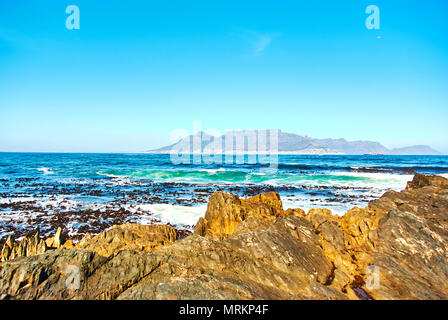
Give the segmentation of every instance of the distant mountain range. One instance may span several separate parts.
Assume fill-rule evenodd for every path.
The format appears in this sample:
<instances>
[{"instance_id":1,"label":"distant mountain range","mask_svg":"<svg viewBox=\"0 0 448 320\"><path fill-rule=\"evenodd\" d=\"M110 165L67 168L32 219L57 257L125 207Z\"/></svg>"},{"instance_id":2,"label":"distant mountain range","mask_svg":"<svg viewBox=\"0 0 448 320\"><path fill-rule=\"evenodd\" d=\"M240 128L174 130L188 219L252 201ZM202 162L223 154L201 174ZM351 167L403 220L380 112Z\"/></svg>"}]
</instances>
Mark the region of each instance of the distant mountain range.
<instances>
[{"instance_id":1,"label":"distant mountain range","mask_svg":"<svg viewBox=\"0 0 448 320\"><path fill-rule=\"evenodd\" d=\"M306 136L283 132L278 129L278 154L348 154L352 155L375 154L398 155L441 155L441 153L425 145L417 145L400 148L388 149L379 142L369 141L348 141L344 139L317 139ZM270 132L276 132L273 130L268 131L252 130L243 130L239 131L228 131L225 136L215 137L203 132L199 132L194 135L188 136L171 145L157 149L148 151L145 153L170 153L172 149L185 153L216 153L216 146L222 146L222 150L225 150L225 140L226 136L234 141L243 141L242 147L237 147L233 149L235 153L264 153L256 150L257 140L254 136L269 136ZM266 146L270 149L269 137Z\"/></svg>"}]
</instances>

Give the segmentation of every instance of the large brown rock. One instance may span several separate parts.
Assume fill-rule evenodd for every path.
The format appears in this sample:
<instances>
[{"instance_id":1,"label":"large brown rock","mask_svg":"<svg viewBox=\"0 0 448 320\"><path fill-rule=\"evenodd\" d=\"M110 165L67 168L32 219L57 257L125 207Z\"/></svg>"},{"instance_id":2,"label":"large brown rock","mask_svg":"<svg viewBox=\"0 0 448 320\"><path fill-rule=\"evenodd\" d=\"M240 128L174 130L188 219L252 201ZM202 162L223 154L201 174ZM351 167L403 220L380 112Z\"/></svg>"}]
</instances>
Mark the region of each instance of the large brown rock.
<instances>
[{"instance_id":1,"label":"large brown rock","mask_svg":"<svg viewBox=\"0 0 448 320\"><path fill-rule=\"evenodd\" d=\"M204 218L199 219L195 227L195 234L210 237L216 239L223 239L234 233L238 225L250 217L266 222L271 221L277 217L286 216L293 213L292 211L284 212L279 194L275 192L271 192L254 196L247 199L241 199L236 195L226 192L216 192L211 195Z\"/></svg>"},{"instance_id":2,"label":"large brown rock","mask_svg":"<svg viewBox=\"0 0 448 320\"><path fill-rule=\"evenodd\" d=\"M415 175L412 181L408 182L407 185L406 190L410 191L428 186L430 186L444 189L448 188L448 179L445 178L440 176L432 175L415 174Z\"/></svg>"},{"instance_id":3,"label":"large brown rock","mask_svg":"<svg viewBox=\"0 0 448 320\"><path fill-rule=\"evenodd\" d=\"M176 230L170 226L164 225L148 225L128 224L114 226L109 230L101 233L93 237L87 236L87 240L81 241L76 247L95 252L102 256L107 257L119 251L124 250L143 251L150 252L168 243L174 242L177 238Z\"/></svg>"},{"instance_id":4,"label":"large brown rock","mask_svg":"<svg viewBox=\"0 0 448 320\"><path fill-rule=\"evenodd\" d=\"M275 249L266 247L276 241L285 248L293 237L286 235L284 239L277 239L279 233L272 231L258 231L241 236L234 240L216 241L209 238L194 235L163 248L152 254L164 260L151 275L122 293L118 298L123 299L347 299L345 295L317 280L324 280L331 272L328 264L322 266L308 265L310 255L315 248L308 251L305 244L294 252L283 250L280 246ZM250 247L254 238L263 237L264 242L251 250L242 250L241 245L246 248ZM298 261L298 265L293 264Z\"/></svg>"},{"instance_id":5,"label":"large brown rock","mask_svg":"<svg viewBox=\"0 0 448 320\"><path fill-rule=\"evenodd\" d=\"M441 177L416 175L405 191L399 192L388 192L379 199L370 204L368 209L383 213L376 227L371 230L368 237L372 247L369 253L359 259L358 264L362 266L369 265L376 267L379 277L379 284L377 288L371 289L363 287L373 299L448 299L448 179Z\"/></svg>"},{"instance_id":6,"label":"large brown rock","mask_svg":"<svg viewBox=\"0 0 448 320\"><path fill-rule=\"evenodd\" d=\"M47 252L42 254L29 257L22 257L9 261L5 262L0 265L0 299L68 299L79 298L77 286L83 286L86 280L92 273L96 269L107 260L92 252L81 250L70 250L62 249ZM74 286L72 279L75 280Z\"/></svg>"}]
</instances>

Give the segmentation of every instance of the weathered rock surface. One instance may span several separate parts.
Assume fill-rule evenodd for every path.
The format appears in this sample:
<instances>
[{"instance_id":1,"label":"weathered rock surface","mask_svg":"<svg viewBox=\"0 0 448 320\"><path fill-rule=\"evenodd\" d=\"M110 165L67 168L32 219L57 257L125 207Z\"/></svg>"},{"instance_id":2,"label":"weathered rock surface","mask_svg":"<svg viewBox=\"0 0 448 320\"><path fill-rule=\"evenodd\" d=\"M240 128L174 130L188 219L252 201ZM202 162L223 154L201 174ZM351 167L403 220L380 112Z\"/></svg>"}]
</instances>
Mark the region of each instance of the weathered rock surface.
<instances>
[{"instance_id":1,"label":"weathered rock surface","mask_svg":"<svg viewBox=\"0 0 448 320\"><path fill-rule=\"evenodd\" d=\"M19 257L29 257L38 254L46 252L48 248L45 241L41 239L38 231L34 236L30 237L24 237L21 242L16 242L13 237L9 236L7 240L3 246L0 251L0 261L4 262L5 261L12 260Z\"/></svg>"},{"instance_id":2,"label":"weathered rock surface","mask_svg":"<svg viewBox=\"0 0 448 320\"><path fill-rule=\"evenodd\" d=\"M236 195L226 192L214 192L210 198L205 216L199 220L195 227L195 234L203 236L211 237L218 240L223 239L234 233L238 225L250 217L267 222L271 221L278 217L286 216L293 213L293 211L284 212L279 194L275 192L270 192L263 194L256 195L247 199L241 199Z\"/></svg>"},{"instance_id":3,"label":"weathered rock surface","mask_svg":"<svg viewBox=\"0 0 448 320\"><path fill-rule=\"evenodd\" d=\"M109 230L101 233L93 237L89 237L85 240L81 241L76 247L81 248L98 253L100 256L108 257L114 253L123 250L143 251L148 252L152 251L168 243L174 242L177 238L176 230L170 226L164 225L141 225L128 223L120 226L114 226Z\"/></svg>"},{"instance_id":4,"label":"weathered rock surface","mask_svg":"<svg viewBox=\"0 0 448 320\"><path fill-rule=\"evenodd\" d=\"M367 290L371 297L375 299L448 299L448 179L434 176L425 176L417 174L409 184L406 190L402 192L388 192L379 199L369 205L368 209L377 213L370 226L366 221L359 224L365 226L363 233L366 246L371 246L370 254L359 255L358 266L363 267L368 264L378 267L380 284L375 290Z\"/></svg>"},{"instance_id":5,"label":"weathered rock surface","mask_svg":"<svg viewBox=\"0 0 448 320\"><path fill-rule=\"evenodd\" d=\"M354 208L341 217L332 215L331 211L323 209L311 210L306 214L300 209L283 210L280 197L273 192L244 199L229 193L218 192L212 195L204 218L199 219L194 234L180 240L175 230L167 226L142 226L129 224L117 227L96 236L87 236L71 250L68 241L44 252L34 249L39 241L34 240L29 252L9 238L2 251L26 252L21 256L8 254L8 261L0 263L0 298L7 299L357 299L361 298L384 299L448 299L448 179L417 175L403 192L388 192L365 208Z\"/></svg>"},{"instance_id":6,"label":"weathered rock surface","mask_svg":"<svg viewBox=\"0 0 448 320\"><path fill-rule=\"evenodd\" d=\"M433 176L435 175L430 176L421 174L416 174L413 179L412 181L408 182L406 189L406 190L410 191L424 187L429 186L435 187L438 188L444 188L444 189L448 188L448 179L445 178L440 176Z\"/></svg>"}]
</instances>

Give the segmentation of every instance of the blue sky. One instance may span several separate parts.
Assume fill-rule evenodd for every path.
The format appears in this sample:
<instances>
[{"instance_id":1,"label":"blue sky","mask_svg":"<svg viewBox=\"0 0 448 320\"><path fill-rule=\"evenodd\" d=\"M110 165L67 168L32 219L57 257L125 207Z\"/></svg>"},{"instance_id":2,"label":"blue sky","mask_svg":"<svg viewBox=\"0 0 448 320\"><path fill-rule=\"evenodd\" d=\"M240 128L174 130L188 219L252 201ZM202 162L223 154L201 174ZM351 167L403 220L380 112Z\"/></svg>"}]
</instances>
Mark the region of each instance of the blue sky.
<instances>
[{"instance_id":1,"label":"blue sky","mask_svg":"<svg viewBox=\"0 0 448 320\"><path fill-rule=\"evenodd\" d=\"M320 138L327 137L378 141L390 148L425 143L448 154L448 0L299 1L210 1L102 1L98 0L34 1L0 1L0 151L109 152L142 151L168 144L171 130L183 128L191 131L195 120L202 121L202 129L219 129L279 128L285 131ZM380 30L367 30L365 8L371 3L380 7ZM77 5L80 10L80 30L68 30L65 26L67 5Z\"/></svg>"}]
</instances>

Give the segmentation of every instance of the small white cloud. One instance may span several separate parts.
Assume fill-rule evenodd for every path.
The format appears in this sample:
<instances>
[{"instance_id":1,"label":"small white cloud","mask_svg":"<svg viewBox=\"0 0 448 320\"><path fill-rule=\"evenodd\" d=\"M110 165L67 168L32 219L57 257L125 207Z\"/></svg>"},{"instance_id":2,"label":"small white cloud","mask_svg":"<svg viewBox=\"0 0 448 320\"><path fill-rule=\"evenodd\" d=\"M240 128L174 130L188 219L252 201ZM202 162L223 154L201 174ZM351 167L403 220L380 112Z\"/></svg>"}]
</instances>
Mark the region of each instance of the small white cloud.
<instances>
[{"instance_id":1,"label":"small white cloud","mask_svg":"<svg viewBox=\"0 0 448 320\"><path fill-rule=\"evenodd\" d=\"M36 39L34 39L24 34L20 34L12 30L0 28L0 41L7 43L9 45L18 46L22 47L29 48L35 47Z\"/></svg>"},{"instance_id":2,"label":"small white cloud","mask_svg":"<svg viewBox=\"0 0 448 320\"><path fill-rule=\"evenodd\" d=\"M265 49L269 46L273 39L273 37L269 35L262 35L254 42L253 49L253 55L256 56L260 55Z\"/></svg>"},{"instance_id":3,"label":"small white cloud","mask_svg":"<svg viewBox=\"0 0 448 320\"><path fill-rule=\"evenodd\" d=\"M282 34L276 33L262 33L248 30L244 30L244 31L237 32L241 38L248 42L251 48L251 56L255 57L261 55L272 42L276 38Z\"/></svg>"}]
</instances>

